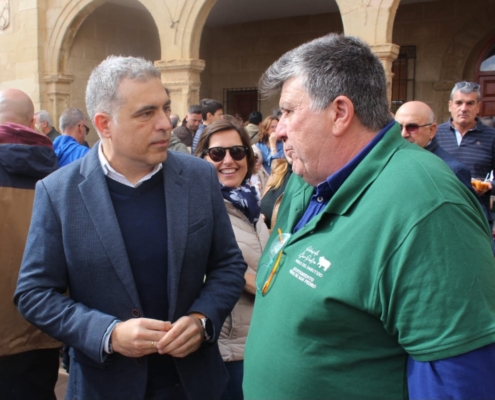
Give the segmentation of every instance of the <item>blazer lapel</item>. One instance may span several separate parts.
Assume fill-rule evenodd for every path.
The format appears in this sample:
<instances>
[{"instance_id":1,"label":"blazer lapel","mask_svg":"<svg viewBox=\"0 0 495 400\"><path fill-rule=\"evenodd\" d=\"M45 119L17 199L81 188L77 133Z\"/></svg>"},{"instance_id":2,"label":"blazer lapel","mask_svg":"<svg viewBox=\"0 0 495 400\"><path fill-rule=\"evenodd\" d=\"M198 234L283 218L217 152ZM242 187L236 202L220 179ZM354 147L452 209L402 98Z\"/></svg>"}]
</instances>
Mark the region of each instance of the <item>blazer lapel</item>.
<instances>
[{"instance_id":1,"label":"blazer lapel","mask_svg":"<svg viewBox=\"0 0 495 400\"><path fill-rule=\"evenodd\" d=\"M80 169L81 174L86 178L79 185L80 192L96 231L111 262L128 293L133 302L142 312L142 308L140 302L130 265L118 222L109 193L107 184L98 157L99 141L82 161Z\"/></svg>"},{"instance_id":2,"label":"blazer lapel","mask_svg":"<svg viewBox=\"0 0 495 400\"><path fill-rule=\"evenodd\" d=\"M188 183L185 178L181 175L182 170L180 162L170 151L164 166L164 181L167 224L168 270L168 288L167 286L169 305L169 318L172 322L176 308L177 302L179 281L185 250L187 239L187 231L189 223L188 219L189 213L189 196Z\"/></svg>"}]
</instances>

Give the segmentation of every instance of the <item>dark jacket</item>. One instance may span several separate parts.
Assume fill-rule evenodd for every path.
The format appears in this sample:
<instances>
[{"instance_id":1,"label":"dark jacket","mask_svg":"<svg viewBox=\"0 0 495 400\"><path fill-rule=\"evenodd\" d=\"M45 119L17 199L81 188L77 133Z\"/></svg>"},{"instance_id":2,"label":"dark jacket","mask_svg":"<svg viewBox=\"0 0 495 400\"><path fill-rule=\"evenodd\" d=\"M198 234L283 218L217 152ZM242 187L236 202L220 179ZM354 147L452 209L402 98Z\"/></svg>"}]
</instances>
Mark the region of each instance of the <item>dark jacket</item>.
<instances>
[{"instance_id":1,"label":"dark jacket","mask_svg":"<svg viewBox=\"0 0 495 400\"><path fill-rule=\"evenodd\" d=\"M67 395L67 399L144 399L147 382L148 356L136 359L113 353L104 359L102 351L103 337L113 321L145 316L105 177L99 160L97 143L87 155L37 183L34 212L18 283L15 301L25 318L72 347L71 365ZM172 322L192 312L199 312L211 320L215 329L214 340L218 338L222 325L243 291L246 266L236 242L220 190L216 171L204 160L170 151L162 169L167 222L167 275L168 315ZM175 365L188 399L220 398L229 379L216 342L182 358L174 358ZM70 297L63 295L70 286Z\"/></svg>"},{"instance_id":2,"label":"dark jacket","mask_svg":"<svg viewBox=\"0 0 495 400\"><path fill-rule=\"evenodd\" d=\"M2 274L0 281L0 324L1 328L0 341L0 357L40 349L59 348L61 344L39 330L22 318L12 301L18 274L26 241L32 211L35 185L37 181L57 169L57 159L52 147L52 143L47 137L21 125L10 123L0 125L0 270Z\"/></svg>"},{"instance_id":3,"label":"dark jacket","mask_svg":"<svg viewBox=\"0 0 495 400\"><path fill-rule=\"evenodd\" d=\"M53 126L50 131L47 135L47 137L53 142L58 136L62 136L61 135Z\"/></svg>"},{"instance_id":4,"label":"dark jacket","mask_svg":"<svg viewBox=\"0 0 495 400\"><path fill-rule=\"evenodd\" d=\"M474 190L471 183L471 174L468 168L440 146L439 146L436 138L433 138L431 142L424 148L433 153L439 157L447 164L462 183L475 194Z\"/></svg>"},{"instance_id":5,"label":"dark jacket","mask_svg":"<svg viewBox=\"0 0 495 400\"><path fill-rule=\"evenodd\" d=\"M186 147L191 147L193 142L194 132L191 131L184 125L177 127L172 131L172 134L176 136Z\"/></svg>"}]
</instances>

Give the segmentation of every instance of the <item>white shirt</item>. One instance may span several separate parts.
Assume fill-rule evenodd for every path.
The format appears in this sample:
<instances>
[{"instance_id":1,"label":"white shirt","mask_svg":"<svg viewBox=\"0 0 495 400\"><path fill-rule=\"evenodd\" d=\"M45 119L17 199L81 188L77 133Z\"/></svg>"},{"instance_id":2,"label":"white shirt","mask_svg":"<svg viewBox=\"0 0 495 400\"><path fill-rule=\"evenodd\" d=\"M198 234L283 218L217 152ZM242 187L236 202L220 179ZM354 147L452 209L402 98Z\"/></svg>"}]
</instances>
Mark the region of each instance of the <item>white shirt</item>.
<instances>
[{"instance_id":1,"label":"white shirt","mask_svg":"<svg viewBox=\"0 0 495 400\"><path fill-rule=\"evenodd\" d=\"M163 168L162 164L160 163L155 166L151 172L147 174L139 180L136 184L132 184L126 177L115 170L110 164L104 154L102 148L102 144L100 141L98 149L98 155L101 166L103 170L104 175L111 179L127 186L135 188L141 185L144 181L148 180Z\"/></svg>"}]
</instances>

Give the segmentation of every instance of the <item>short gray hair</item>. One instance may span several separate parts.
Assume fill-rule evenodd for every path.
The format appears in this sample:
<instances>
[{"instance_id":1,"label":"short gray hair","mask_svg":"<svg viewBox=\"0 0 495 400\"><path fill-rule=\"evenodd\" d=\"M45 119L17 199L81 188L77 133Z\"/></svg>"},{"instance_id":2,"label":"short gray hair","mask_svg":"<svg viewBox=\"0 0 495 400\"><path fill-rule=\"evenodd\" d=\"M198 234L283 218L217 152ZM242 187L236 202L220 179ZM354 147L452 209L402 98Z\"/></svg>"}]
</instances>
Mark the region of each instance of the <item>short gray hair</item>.
<instances>
[{"instance_id":1,"label":"short gray hair","mask_svg":"<svg viewBox=\"0 0 495 400\"><path fill-rule=\"evenodd\" d=\"M454 95L455 92L458 91L464 94L468 94L475 93L475 91L477 95L477 99L478 103L481 99L481 96L480 85L474 82L471 82L463 81L461 82L457 82L454 86L451 92L450 97L450 99L452 102Z\"/></svg>"},{"instance_id":2,"label":"short gray hair","mask_svg":"<svg viewBox=\"0 0 495 400\"><path fill-rule=\"evenodd\" d=\"M338 95L343 95L349 98L354 106L356 116L365 127L374 130L380 130L390 122L391 118L387 93L387 87L384 68L381 62L366 43L355 37L332 33L304 44L286 53L282 57L269 67L262 77L259 84L260 92L266 96L275 95L282 87L284 82L292 78L301 78L304 87L310 98L311 109L315 111L323 111Z\"/></svg>"},{"instance_id":3,"label":"short gray hair","mask_svg":"<svg viewBox=\"0 0 495 400\"><path fill-rule=\"evenodd\" d=\"M50 114L45 110L40 110L33 115L38 116L38 119L39 123L43 122L47 122L47 124L49 127L53 127L53 123Z\"/></svg>"},{"instance_id":4,"label":"short gray hair","mask_svg":"<svg viewBox=\"0 0 495 400\"><path fill-rule=\"evenodd\" d=\"M104 112L115 118L116 109L122 100L119 96L118 91L119 86L124 79L145 82L152 78L156 78L160 79L161 75L151 62L142 58L115 56L109 56L93 70L88 81L86 91L86 107L92 122L97 112Z\"/></svg>"},{"instance_id":5,"label":"short gray hair","mask_svg":"<svg viewBox=\"0 0 495 400\"><path fill-rule=\"evenodd\" d=\"M80 109L76 108L67 108L62 114L59 120L59 126L61 131L63 132L67 129L78 125L81 121L85 121L86 117Z\"/></svg>"}]
</instances>

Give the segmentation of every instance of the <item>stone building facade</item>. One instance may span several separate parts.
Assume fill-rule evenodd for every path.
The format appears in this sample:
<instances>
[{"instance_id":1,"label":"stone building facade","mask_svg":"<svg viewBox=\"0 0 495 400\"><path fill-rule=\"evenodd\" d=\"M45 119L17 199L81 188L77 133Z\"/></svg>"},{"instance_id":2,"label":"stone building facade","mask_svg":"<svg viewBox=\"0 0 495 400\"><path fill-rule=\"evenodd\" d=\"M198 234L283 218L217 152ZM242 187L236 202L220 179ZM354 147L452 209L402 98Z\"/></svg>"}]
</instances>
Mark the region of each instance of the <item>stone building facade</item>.
<instances>
[{"instance_id":1,"label":"stone building facade","mask_svg":"<svg viewBox=\"0 0 495 400\"><path fill-rule=\"evenodd\" d=\"M256 107L266 116L276 107L277 99L258 99L256 89L261 73L284 52L304 42L331 32L343 32L361 37L368 42L383 62L388 78L392 109L405 101L415 99L427 102L436 112L440 123L448 118L447 102L454 83L463 79L482 83L485 104L484 115L495 115L495 73L491 57L495 56L495 0L326 0L336 6L335 12L311 14L311 0L307 0L308 10L304 14L281 18L267 17L261 20L232 24L227 17L221 24L210 25L207 18L215 7L221 7L221 0L207 0L0 0L0 88L17 87L27 92L32 98L37 109L47 109L56 121L65 108L72 106L84 109L84 93L87 79L93 67L110 54L142 56L153 61L162 74L162 80L171 92L173 111L183 117L189 105L204 97L214 98L225 103L228 112L245 114L247 109ZM93 144L98 138L92 129L88 141Z\"/></svg>"}]
</instances>

